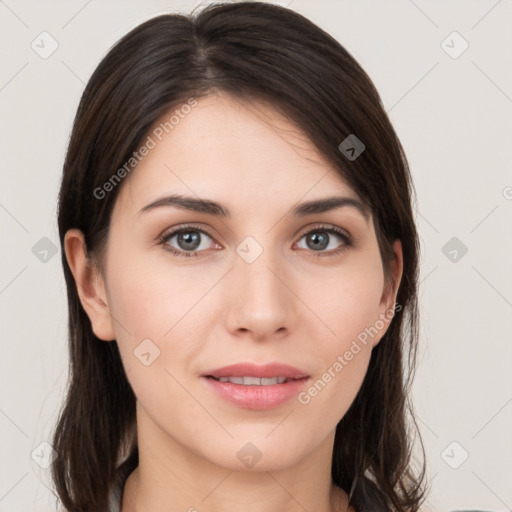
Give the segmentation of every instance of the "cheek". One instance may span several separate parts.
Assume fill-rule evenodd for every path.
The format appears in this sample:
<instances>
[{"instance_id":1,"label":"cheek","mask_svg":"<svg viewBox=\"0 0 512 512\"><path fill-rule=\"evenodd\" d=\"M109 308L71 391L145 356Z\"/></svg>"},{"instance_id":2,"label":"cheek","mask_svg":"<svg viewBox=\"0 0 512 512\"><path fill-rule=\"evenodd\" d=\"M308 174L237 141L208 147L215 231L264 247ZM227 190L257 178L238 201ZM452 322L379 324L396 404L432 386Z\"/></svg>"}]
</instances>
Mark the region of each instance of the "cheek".
<instances>
[{"instance_id":1,"label":"cheek","mask_svg":"<svg viewBox=\"0 0 512 512\"><path fill-rule=\"evenodd\" d=\"M345 351L340 350L332 354L322 373L312 380L311 385L297 396L302 418L313 428L321 428L323 433L333 429L345 415L354 401L366 375L371 353L370 347L364 346ZM319 427L318 422L318 417L322 418L322 423Z\"/></svg>"},{"instance_id":2,"label":"cheek","mask_svg":"<svg viewBox=\"0 0 512 512\"><path fill-rule=\"evenodd\" d=\"M199 280L187 269L162 265L161 258L156 262L141 254L139 256L112 258L113 261L123 262L109 269L109 287L111 291L109 303L113 317L126 328L114 327L121 337L125 337L128 331L134 341L149 338L161 339L182 320L208 290L212 286L206 280Z\"/></svg>"},{"instance_id":3,"label":"cheek","mask_svg":"<svg viewBox=\"0 0 512 512\"><path fill-rule=\"evenodd\" d=\"M189 359L197 348L193 343L186 343L197 335L192 328L193 306L205 293L202 285L193 286L177 271L162 278L161 268L155 266L149 267L140 260L125 261L110 273L109 285L112 290L112 313L117 342L127 377L137 398L147 411L162 411L162 400L169 414L177 407L169 398L178 396L181 400L187 398L178 382L184 381L178 369L187 368Z\"/></svg>"},{"instance_id":4,"label":"cheek","mask_svg":"<svg viewBox=\"0 0 512 512\"><path fill-rule=\"evenodd\" d=\"M299 402L305 405L315 402L315 407L328 408L331 412L333 420L341 418L354 399L365 377L370 359L372 346L381 334L382 323L379 319L380 304L384 285L384 277L379 259L371 257L359 260L355 264L341 268L339 272L321 287L309 288L309 294L304 287L302 292L308 303L315 305L315 312L322 321L316 332L315 353L314 357L318 359L321 372Z\"/></svg>"},{"instance_id":5,"label":"cheek","mask_svg":"<svg viewBox=\"0 0 512 512\"><path fill-rule=\"evenodd\" d=\"M380 293L375 284L367 285L361 280L347 280L339 282L336 293L324 294L322 298L324 308L321 317L324 323L317 331L315 346L313 357L317 359L319 372L315 376L310 386L298 398L299 403L305 407L304 412L313 417L323 415L327 426L336 425L345 414L354 400L365 378L372 352L372 344L378 335L377 331L372 330L378 316L378 308Z\"/></svg>"},{"instance_id":6,"label":"cheek","mask_svg":"<svg viewBox=\"0 0 512 512\"><path fill-rule=\"evenodd\" d=\"M109 268L109 286L111 293L109 300L117 340L126 373L134 391L141 401L146 404L153 403L158 411L156 388L164 396L183 392L171 375L182 381L184 368L190 368L190 361L202 346L207 337L204 332L204 324L211 315L205 314L204 308L212 308L212 304L206 300L209 291L219 279L215 274L199 280L194 274L192 266L171 268L160 261L148 265L148 255L124 257L121 264ZM121 257L113 257L112 261L121 262Z\"/></svg>"},{"instance_id":7,"label":"cheek","mask_svg":"<svg viewBox=\"0 0 512 512\"><path fill-rule=\"evenodd\" d=\"M345 266L341 265L338 271L332 272L324 279L315 283L309 282L302 290L303 297L307 297L307 303L313 305L313 309L324 324L326 335L321 338L328 341L327 346L342 349L366 329L374 325L379 316L384 284L384 278L380 260L371 254L358 258L354 258Z\"/></svg>"}]
</instances>

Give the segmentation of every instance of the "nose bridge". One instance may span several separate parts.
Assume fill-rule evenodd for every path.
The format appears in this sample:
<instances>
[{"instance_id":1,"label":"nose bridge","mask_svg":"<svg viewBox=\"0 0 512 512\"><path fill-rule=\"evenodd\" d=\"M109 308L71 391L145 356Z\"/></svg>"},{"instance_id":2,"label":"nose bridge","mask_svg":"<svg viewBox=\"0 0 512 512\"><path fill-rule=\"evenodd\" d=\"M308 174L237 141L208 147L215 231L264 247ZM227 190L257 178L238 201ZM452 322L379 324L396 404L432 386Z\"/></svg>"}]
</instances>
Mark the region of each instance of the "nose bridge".
<instances>
[{"instance_id":1,"label":"nose bridge","mask_svg":"<svg viewBox=\"0 0 512 512\"><path fill-rule=\"evenodd\" d=\"M237 247L229 285L230 289L229 311L227 316L229 329L242 329L249 330L259 337L267 336L284 327L289 329L292 318L293 302L294 296L285 284L287 280L285 275L283 263L279 257L278 251L274 251L252 237L246 237ZM270 237L265 239L269 243Z\"/></svg>"},{"instance_id":2,"label":"nose bridge","mask_svg":"<svg viewBox=\"0 0 512 512\"><path fill-rule=\"evenodd\" d=\"M280 298L284 299L283 284L275 275L282 266L278 260L279 256L275 250L269 244L270 237L267 237L265 245L252 237L247 237L237 248L237 257L235 258L234 271L236 281L241 284L241 291L245 291L247 296L252 296L255 300L264 299L264 303L268 304Z\"/></svg>"}]
</instances>

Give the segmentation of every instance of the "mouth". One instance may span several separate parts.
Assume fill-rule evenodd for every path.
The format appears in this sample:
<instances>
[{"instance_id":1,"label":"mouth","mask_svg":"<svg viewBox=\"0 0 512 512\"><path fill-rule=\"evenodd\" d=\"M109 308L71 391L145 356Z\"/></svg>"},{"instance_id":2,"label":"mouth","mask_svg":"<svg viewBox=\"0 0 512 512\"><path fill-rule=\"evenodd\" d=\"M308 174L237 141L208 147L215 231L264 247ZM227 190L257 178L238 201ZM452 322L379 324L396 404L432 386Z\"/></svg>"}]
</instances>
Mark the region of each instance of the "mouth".
<instances>
[{"instance_id":1,"label":"mouth","mask_svg":"<svg viewBox=\"0 0 512 512\"><path fill-rule=\"evenodd\" d=\"M216 396L242 409L267 410L276 408L289 402L301 392L310 380L310 375L294 367L278 363L273 363L261 366L250 363L240 363L213 370L207 371L201 375L203 381L207 384L207 388Z\"/></svg>"},{"instance_id":2,"label":"mouth","mask_svg":"<svg viewBox=\"0 0 512 512\"><path fill-rule=\"evenodd\" d=\"M299 380L303 380L308 378L304 377L298 379L281 376L265 378L256 377L252 376L246 376L238 377L234 376L226 377L215 377L211 375L205 376L218 382L222 382L224 383L229 382L233 384L248 386L272 386L289 382Z\"/></svg>"},{"instance_id":3,"label":"mouth","mask_svg":"<svg viewBox=\"0 0 512 512\"><path fill-rule=\"evenodd\" d=\"M202 376L212 378L222 382L230 382L238 384L251 385L274 385L283 383L290 380L297 380L306 377L310 377L307 373L295 367L286 364L278 363L270 363L263 365L259 365L249 362L242 362L219 368L210 370L203 373Z\"/></svg>"}]
</instances>

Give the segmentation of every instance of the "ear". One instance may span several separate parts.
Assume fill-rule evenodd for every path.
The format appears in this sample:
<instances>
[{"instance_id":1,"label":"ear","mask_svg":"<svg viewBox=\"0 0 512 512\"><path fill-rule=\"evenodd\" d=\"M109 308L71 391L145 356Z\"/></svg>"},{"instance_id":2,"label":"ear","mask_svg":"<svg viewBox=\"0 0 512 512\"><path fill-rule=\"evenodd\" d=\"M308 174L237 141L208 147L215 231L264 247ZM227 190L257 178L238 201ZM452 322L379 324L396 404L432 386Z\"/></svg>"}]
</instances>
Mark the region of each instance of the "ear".
<instances>
[{"instance_id":1,"label":"ear","mask_svg":"<svg viewBox=\"0 0 512 512\"><path fill-rule=\"evenodd\" d=\"M71 229L66 232L64 239L64 247L67 261L74 278L77 290L81 303L91 322L91 327L95 335L100 339L107 341L115 340L112 318L110 314L103 278L97 267L95 267L87 256L85 240L82 232L77 229Z\"/></svg>"},{"instance_id":2,"label":"ear","mask_svg":"<svg viewBox=\"0 0 512 512\"><path fill-rule=\"evenodd\" d=\"M383 293L381 300L381 305L385 310L394 309L394 307L403 272L403 255L401 242L398 238L393 244L394 257L390 263L390 270L389 268L390 277L389 282L386 280Z\"/></svg>"},{"instance_id":3,"label":"ear","mask_svg":"<svg viewBox=\"0 0 512 512\"><path fill-rule=\"evenodd\" d=\"M385 280L384 288L379 305L379 318L375 323L375 328L380 332L373 341L372 345L375 346L381 340L388 328L394 316L395 310L400 311L401 305L395 307L398 291L402 277L403 269L403 258L401 241L398 238L393 244L394 257L390 263L389 274L389 278Z\"/></svg>"}]
</instances>

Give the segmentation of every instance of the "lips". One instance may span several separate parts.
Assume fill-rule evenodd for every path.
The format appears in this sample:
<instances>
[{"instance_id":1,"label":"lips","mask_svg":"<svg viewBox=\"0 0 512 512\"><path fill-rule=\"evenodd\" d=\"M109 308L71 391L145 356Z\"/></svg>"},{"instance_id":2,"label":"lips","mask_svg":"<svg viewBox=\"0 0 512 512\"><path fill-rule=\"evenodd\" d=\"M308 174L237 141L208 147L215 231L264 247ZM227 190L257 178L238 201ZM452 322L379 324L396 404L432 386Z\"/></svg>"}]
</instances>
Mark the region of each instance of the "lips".
<instances>
[{"instance_id":1,"label":"lips","mask_svg":"<svg viewBox=\"0 0 512 512\"><path fill-rule=\"evenodd\" d=\"M239 377L229 376L231 377L209 377L215 380L221 382L230 382L234 384L244 385L248 386L260 386L281 384L295 379L289 379L283 376L274 377L270 378L262 378L249 376Z\"/></svg>"},{"instance_id":2,"label":"lips","mask_svg":"<svg viewBox=\"0 0 512 512\"><path fill-rule=\"evenodd\" d=\"M273 363L261 366L250 363L240 363L208 371L201 375L201 379L208 390L224 400L242 409L261 410L269 410L283 406L288 403L301 392L311 379L307 373L297 368L285 364Z\"/></svg>"},{"instance_id":3,"label":"lips","mask_svg":"<svg viewBox=\"0 0 512 512\"><path fill-rule=\"evenodd\" d=\"M272 363L264 365L258 365L251 363L245 362L231 365L207 371L201 375L205 377L209 377L226 382L226 378L230 381L238 384L253 385L268 385L272 384L266 379L276 379L278 384L283 382L283 377L286 381L302 379L309 377L308 373L289 365L278 363ZM245 380L242 383L240 377ZM238 379L233 381L230 379Z\"/></svg>"}]
</instances>

